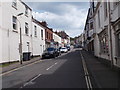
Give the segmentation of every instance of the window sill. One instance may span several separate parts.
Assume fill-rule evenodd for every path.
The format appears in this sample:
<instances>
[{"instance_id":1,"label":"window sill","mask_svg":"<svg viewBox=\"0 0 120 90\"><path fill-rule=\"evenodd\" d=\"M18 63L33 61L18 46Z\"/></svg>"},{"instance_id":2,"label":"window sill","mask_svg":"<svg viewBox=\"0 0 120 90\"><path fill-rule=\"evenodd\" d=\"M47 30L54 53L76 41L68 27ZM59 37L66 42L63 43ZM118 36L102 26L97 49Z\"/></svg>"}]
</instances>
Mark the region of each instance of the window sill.
<instances>
[{"instance_id":1,"label":"window sill","mask_svg":"<svg viewBox=\"0 0 120 90\"><path fill-rule=\"evenodd\" d=\"M26 17L28 17L28 14L25 14Z\"/></svg>"},{"instance_id":2,"label":"window sill","mask_svg":"<svg viewBox=\"0 0 120 90\"><path fill-rule=\"evenodd\" d=\"M12 31L18 33L18 31L16 30L14 30Z\"/></svg>"},{"instance_id":3,"label":"window sill","mask_svg":"<svg viewBox=\"0 0 120 90\"><path fill-rule=\"evenodd\" d=\"M13 8L17 10L17 7L16 7L12 5Z\"/></svg>"},{"instance_id":4,"label":"window sill","mask_svg":"<svg viewBox=\"0 0 120 90\"><path fill-rule=\"evenodd\" d=\"M24 35L28 36L30 35L26 34Z\"/></svg>"}]
</instances>

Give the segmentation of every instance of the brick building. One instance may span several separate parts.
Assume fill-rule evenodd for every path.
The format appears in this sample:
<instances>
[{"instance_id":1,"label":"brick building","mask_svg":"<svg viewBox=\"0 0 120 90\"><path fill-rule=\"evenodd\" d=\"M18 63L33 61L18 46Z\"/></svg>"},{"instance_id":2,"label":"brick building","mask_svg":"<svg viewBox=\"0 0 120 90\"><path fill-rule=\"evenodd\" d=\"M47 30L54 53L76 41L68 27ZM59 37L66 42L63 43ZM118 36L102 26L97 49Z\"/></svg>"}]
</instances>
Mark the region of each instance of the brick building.
<instances>
[{"instance_id":1,"label":"brick building","mask_svg":"<svg viewBox=\"0 0 120 90\"><path fill-rule=\"evenodd\" d=\"M46 48L49 47L51 47L53 44L53 29L52 28L48 28L47 26L48 24L44 21L41 22L41 23L45 28L45 40Z\"/></svg>"}]
</instances>

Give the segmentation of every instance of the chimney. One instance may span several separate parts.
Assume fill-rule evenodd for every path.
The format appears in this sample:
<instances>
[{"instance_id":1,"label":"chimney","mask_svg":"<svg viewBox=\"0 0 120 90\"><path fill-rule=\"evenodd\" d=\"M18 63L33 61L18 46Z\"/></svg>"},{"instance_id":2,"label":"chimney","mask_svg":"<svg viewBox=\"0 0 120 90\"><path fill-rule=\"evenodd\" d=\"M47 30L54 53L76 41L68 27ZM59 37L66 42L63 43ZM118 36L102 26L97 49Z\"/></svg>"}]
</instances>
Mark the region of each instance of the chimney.
<instances>
[{"instance_id":1,"label":"chimney","mask_svg":"<svg viewBox=\"0 0 120 90\"><path fill-rule=\"evenodd\" d=\"M46 21L42 21L41 24L46 27L48 26L48 25Z\"/></svg>"}]
</instances>

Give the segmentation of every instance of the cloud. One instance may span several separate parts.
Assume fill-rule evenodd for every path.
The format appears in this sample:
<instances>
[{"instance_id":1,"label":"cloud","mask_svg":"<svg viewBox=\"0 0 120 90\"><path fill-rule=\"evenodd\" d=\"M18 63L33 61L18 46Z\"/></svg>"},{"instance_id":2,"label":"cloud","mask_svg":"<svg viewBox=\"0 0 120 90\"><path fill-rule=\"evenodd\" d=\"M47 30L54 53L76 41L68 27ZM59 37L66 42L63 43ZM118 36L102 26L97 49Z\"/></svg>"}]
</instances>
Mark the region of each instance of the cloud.
<instances>
[{"instance_id":1,"label":"cloud","mask_svg":"<svg viewBox=\"0 0 120 90\"><path fill-rule=\"evenodd\" d=\"M33 11L33 17L40 21L47 21L49 27L50 27L56 30L64 30L72 37L79 35L80 35L84 28L85 23L87 15L88 7L90 6L84 6L89 4L87 3L43 3L41 7L40 5L42 4L37 3L39 4L32 4L32 8L36 9L34 10Z\"/></svg>"},{"instance_id":2,"label":"cloud","mask_svg":"<svg viewBox=\"0 0 120 90\"><path fill-rule=\"evenodd\" d=\"M89 2L89 0L22 0L25 2ZM9 0L4 0L7 1Z\"/></svg>"}]
</instances>

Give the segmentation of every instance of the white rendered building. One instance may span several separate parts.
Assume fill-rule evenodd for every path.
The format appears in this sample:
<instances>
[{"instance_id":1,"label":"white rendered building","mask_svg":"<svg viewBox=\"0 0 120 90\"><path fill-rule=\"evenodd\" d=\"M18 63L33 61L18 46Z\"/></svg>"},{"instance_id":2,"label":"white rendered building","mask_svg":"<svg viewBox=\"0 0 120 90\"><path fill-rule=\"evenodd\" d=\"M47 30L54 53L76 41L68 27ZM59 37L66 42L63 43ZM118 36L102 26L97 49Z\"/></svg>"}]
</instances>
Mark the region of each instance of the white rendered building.
<instances>
[{"instance_id":1,"label":"white rendered building","mask_svg":"<svg viewBox=\"0 0 120 90\"><path fill-rule=\"evenodd\" d=\"M4 1L0 3L0 6L1 10L0 10L2 17L2 19L1 19L0 19L2 23L0 26L0 33L2 37L2 51L1 50L0 52L2 52L2 58L0 56L0 63L16 61L20 60L19 46L20 40L20 28L21 26L22 34L22 49L23 53L26 52L32 52L31 46L31 42L32 38L31 36L32 32L31 34L32 26L32 11L25 3L20 0L14 0L11 2L4 2ZM19 16L16 15L20 14L19 15ZM1 18L1 16L0 17Z\"/></svg>"},{"instance_id":2,"label":"white rendered building","mask_svg":"<svg viewBox=\"0 0 120 90\"><path fill-rule=\"evenodd\" d=\"M45 49L45 29L40 23L40 22L34 19L33 18L32 27L32 47L33 45L32 50L33 51L32 54L34 56L41 56L42 54Z\"/></svg>"}]
</instances>

